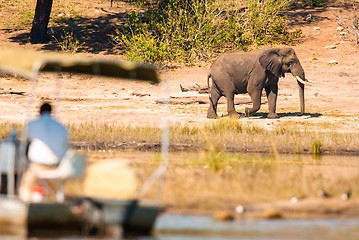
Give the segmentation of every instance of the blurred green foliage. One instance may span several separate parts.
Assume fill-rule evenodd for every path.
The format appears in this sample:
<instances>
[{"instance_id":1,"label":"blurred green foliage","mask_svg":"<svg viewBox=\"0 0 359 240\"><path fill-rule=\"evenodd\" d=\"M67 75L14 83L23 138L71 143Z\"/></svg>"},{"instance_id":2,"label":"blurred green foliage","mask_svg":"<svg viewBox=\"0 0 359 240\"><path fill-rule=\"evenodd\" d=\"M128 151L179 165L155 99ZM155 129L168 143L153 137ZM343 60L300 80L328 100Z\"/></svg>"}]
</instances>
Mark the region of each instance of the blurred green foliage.
<instances>
[{"instance_id":1,"label":"blurred green foliage","mask_svg":"<svg viewBox=\"0 0 359 240\"><path fill-rule=\"evenodd\" d=\"M175 63L193 64L210 59L227 50L245 50L252 45L259 45L288 43L301 34L300 30L289 32L286 23L286 16L283 11L287 9L289 1L263 0L265 1L249 0L240 1L236 0L223 1L207 0L131 0L140 7L141 11L134 11L129 14L128 20L122 29L118 29L112 38L121 47L128 58L132 60L156 62L167 65Z\"/></svg>"}]
</instances>

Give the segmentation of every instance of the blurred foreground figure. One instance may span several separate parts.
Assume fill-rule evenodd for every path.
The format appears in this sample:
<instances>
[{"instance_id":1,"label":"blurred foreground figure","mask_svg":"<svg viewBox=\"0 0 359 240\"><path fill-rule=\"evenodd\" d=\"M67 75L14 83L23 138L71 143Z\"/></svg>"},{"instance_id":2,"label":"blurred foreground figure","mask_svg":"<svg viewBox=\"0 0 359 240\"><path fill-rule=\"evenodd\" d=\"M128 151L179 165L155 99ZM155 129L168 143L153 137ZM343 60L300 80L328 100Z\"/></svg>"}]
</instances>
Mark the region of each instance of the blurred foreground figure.
<instances>
[{"instance_id":1,"label":"blurred foreground figure","mask_svg":"<svg viewBox=\"0 0 359 240\"><path fill-rule=\"evenodd\" d=\"M68 149L68 131L64 126L51 117L52 106L48 103L44 103L40 109L40 117L33 121L29 122L27 129L28 133L27 135L30 142L27 155L30 163L22 178L19 189L19 195L20 199L26 202L32 202L32 193L34 189L38 184L37 174L39 171L50 170L55 170L66 153ZM50 182L48 184L52 190L56 191L55 187Z\"/></svg>"}]
</instances>

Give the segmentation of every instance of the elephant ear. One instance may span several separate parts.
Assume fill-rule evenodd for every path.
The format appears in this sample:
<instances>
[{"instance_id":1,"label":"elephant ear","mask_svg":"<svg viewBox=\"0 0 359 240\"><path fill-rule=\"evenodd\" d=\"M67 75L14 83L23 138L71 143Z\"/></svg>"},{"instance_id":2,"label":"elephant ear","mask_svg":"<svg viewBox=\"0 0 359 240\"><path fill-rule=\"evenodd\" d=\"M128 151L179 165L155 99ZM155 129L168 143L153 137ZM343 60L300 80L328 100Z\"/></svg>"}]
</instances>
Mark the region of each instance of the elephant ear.
<instances>
[{"instance_id":1,"label":"elephant ear","mask_svg":"<svg viewBox=\"0 0 359 240\"><path fill-rule=\"evenodd\" d=\"M280 77L282 74L282 59L278 52L274 49L269 49L271 50L265 51L259 56L259 61L262 67L269 71L277 77Z\"/></svg>"}]
</instances>

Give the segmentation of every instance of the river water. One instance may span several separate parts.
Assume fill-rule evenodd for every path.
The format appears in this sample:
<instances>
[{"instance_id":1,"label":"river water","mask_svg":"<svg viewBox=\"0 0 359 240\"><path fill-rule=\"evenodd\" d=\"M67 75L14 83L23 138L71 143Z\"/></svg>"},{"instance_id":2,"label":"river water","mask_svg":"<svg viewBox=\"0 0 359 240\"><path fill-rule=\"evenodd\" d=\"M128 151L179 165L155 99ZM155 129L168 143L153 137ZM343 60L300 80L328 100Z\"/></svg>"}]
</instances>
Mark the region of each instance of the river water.
<instances>
[{"instance_id":1,"label":"river water","mask_svg":"<svg viewBox=\"0 0 359 240\"><path fill-rule=\"evenodd\" d=\"M294 220L284 220L250 219L230 221L215 221L212 216L198 215L183 215L163 214L157 219L154 230L153 236L147 236L125 239L142 240L199 240L203 239L214 240L233 240L237 239L244 240L340 240L359 240L359 219L316 219ZM346 164L357 169L359 160L358 156L323 156L321 163L339 164ZM61 238L51 238L54 240L107 240L113 238L95 238L73 237L63 237ZM25 239L24 237L18 236L0 235L0 240L12 240ZM122 153L118 155L125 155L126 158L138 157L138 153ZM311 160L311 156L299 156L302 158ZM285 157L295 159L299 157L294 155ZM183 154L179 154L180 156L173 157L183 158ZM152 153L150 159L156 154ZM36 240L39 238L32 238L31 240Z\"/></svg>"},{"instance_id":2,"label":"river water","mask_svg":"<svg viewBox=\"0 0 359 240\"><path fill-rule=\"evenodd\" d=\"M191 216L169 215L165 215L160 218L156 224L156 230L158 233L154 238L139 238L148 240L152 239L161 240L198 240L202 239L219 240L232 240L236 239L247 240L315 240L319 239L332 240L359 240L359 219L325 219L303 220L239 220L228 222L219 222L208 216Z\"/></svg>"},{"instance_id":3,"label":"river water","mask_svg":"<svg viewBox=\"0 0 359 240\"><path fill-rule=\"evenodd\" d=\"M235 240L327 240L359 240L359 219L322 219L300 220L239 220L227 222L221 222L213 220L211 216L199 216L171 215L165 214L158 218L155 227L155 232L153 236L147 236L125 239L142 240ZM47 238L45 239L62 240L109 240L112 238L94 238L72 237L65 237L61 238ZM25 239L18 236L10 236L0 235L0 240L12 240ZM36 237L31 240L41 240Z\"/></svg>"}]
</instances>

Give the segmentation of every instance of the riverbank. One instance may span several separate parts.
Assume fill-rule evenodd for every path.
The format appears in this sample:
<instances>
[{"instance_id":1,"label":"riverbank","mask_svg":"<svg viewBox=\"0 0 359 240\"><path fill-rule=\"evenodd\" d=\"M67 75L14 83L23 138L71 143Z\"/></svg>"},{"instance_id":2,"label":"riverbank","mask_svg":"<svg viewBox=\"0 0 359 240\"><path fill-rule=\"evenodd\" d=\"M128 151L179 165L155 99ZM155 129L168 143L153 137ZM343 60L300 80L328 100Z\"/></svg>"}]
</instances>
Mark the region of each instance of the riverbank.
<instances>
[{"instance_id":1,"label":"riverbank","mask_svg":"<svg viewBox=\"0 0 359 240\"><path fill-rule=\"evenodd\" d=\"M208 94L197 90L207 87L207 74L211 62L203 63L199 66L184 66L161 73L162 78L167 81L170 102L171 156L163 198L167 211L175 213L213 214L218 211L228 212L236 217L260 215L268 209L286 218L294 215L303 216L346 217L357 217L359 190L358 161L355 157L359 151L359 66L358 57L359 49L340 32L333 12L342 6L331 2L327 7L314 9L307 8L290 10L289 19L292 29L301 27L303 35L291 47L295 50L308 78L317 82L305 87L306 115L299 116L299 99L296 80L290 75L280 79L277 109L280 119L266 119L268 110L266 97L262 97L262 105L258 113L249 118L231 119L226 116L226 101L223 97L218 104L220 119L207 119L206 115L209 104ZM56 95L56 78L62 78L62 99L56 107L59 120L69 127L73 146L90 154L89 164L109 158L119 159L128 158L142 180L146 179L158 165L158 151L160 147L162 117L165 107L162 103L164 94L162 85L82 75L62 74L60 76L46 73L39 76L33 109L27 110L27 98L30 93L29 81L23 79L1 74L0 82L1 136L8 136L13 126L24 126L28 110L32 120L36 115L40 104L45 101L53 102ZM2 47L18 47L42 51L56 48L56 43L31 45L28 41L29 24L18 26L13 21L0 30L0 42ZM94 26L103 19L113 19L114 14L120 14L131 9L124 1L109 11L109 3L88 2L88 4L63 5L76 8L86 5L86 11L80 13ZM83 54L110 60L123 58L123 56L103 49L103 30L110 32L113 28L98 28L93 29L93 37L89 51ZM236 110L242 113L245 107L251 107L252 103L248 94L235 96ZM13 6L0 12L5 19L15 15ZM351 191L349 200L341 200L341 194ZM237 206L242 206L245 210L243 214L234 213ZM328 192L331 197L319 196L318 189ZM313 17L313 21L304 20L308 13ZM283 157L282 153L289 153L292 158ZM107 42L106 50L114 47ZM304 212L295 209L303 205ZM349 160L343 160L342 155L349 156ZM150 198L155 192L149 192ZM325 160L328 155L332 160Z\"/></svg>"},{"instance_id":2,"label":"riverbank","mask_svg":"<svg viewBox=\"0 0 359 240\"><path fill-rule=\"evenodd\" d=\"M188 152L171 152L165 183L161 192L161 198L164 204L166 214L206 214L222 220L249 218L286 219L321 218L358 218L359 196L358 188L359 182L359 156L347 156L325 155L319 158L306 154L281 154L277 155L269 154L245 154L218 152L215 148L208 151ZM159 152L98 150L89 152L89 166L108 161L126 162L137 173L139 185L143 184L160 164L160 157ZM112 196L116 196L116 189L121 190L121 175L109 169L106 176L117 176L115 182L108 182L107 185L113 185L113 191ZM84 189L84 183L89 181L85 178L83 182L77 182L76 187L67 189L67 194L81 193L80 189ZM156 198L159 187L155 184L144 197L149 198ZM122 191L117 194L122 197Z\"/></svg>"}]
</instances>

